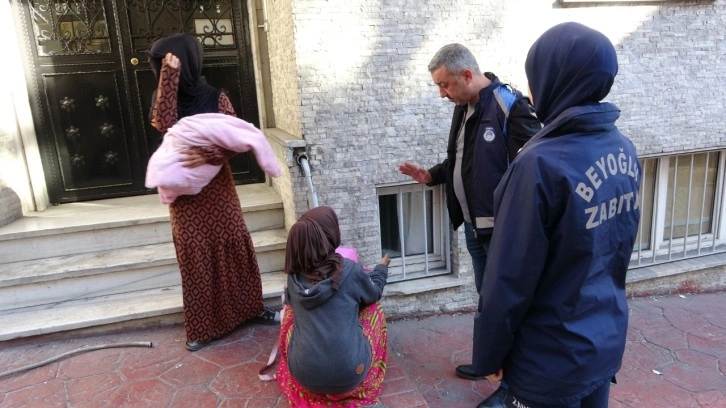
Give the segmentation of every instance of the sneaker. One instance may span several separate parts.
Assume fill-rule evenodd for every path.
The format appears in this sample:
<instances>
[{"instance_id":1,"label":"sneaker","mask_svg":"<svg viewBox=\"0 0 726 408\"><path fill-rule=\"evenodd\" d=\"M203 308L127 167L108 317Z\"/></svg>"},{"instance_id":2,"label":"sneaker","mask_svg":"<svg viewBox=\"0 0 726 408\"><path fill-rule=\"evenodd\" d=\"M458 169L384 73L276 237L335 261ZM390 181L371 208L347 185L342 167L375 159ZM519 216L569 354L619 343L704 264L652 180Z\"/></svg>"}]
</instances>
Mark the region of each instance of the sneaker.
<instances>
[{"instance_id":1,"label":"sneaker","mask_svg":"<svg viewBox=\"0 0 726 408\"><path fill-rule=\"evenodd\" d=\"M476 381L485 379L485 376L477 376L474 370L473 365L469 364L461 365L456 367L456 375L461 378L467 379Z\"/></svg>"},{"instance_id":2,"label":"sneaker","mask_svg":"<svg viewBox=\"0 0 726 408\"><path fill-rule=\"evenodd\" d=\"M508 395L508 389L504 387L500 386L496 391L482 402L478 404L476 408L503 408L511 405L507 405Z\"/></svg>"},{"instance_id":3,"label":"sneaker","mask_svg":"<svg viewBox=\"0 0 726 408\"><path fill-rule=\"evenodd\" d=\"M264 312L259 316L250 319L250 322L255 323L269 325L280 325L280 316L279 312L277 312L265 306Z\"/></svg>"},{"instance_id":4,"label":"sneaker","mask_svg":"<svg viewBox=\"0 0 726 408\"><path fill-rule=\"evenodd\" d=\"M201 349L206 346L209 342L186 342L185 347L188 350L193 352Z\"/></svg>"}]
</instances>

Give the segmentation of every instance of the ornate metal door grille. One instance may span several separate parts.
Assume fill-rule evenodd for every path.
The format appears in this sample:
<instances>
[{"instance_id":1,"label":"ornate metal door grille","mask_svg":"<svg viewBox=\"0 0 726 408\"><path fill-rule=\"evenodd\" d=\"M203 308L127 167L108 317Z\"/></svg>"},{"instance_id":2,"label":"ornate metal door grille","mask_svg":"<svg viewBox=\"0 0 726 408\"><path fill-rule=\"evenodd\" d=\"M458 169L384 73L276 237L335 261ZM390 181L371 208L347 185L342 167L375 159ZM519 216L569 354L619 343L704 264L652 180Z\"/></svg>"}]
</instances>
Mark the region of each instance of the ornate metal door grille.
<instances>
[{"instance_id":1,"label":"ornate metal door grille","mask_svg":"<svg viewBox=\"0 0 726 408\"><path fill-rule=\"evenodd\" d=\"M228 0L20 0L15 5L20 24L27 36L25 42L30 98L51 202L57 203L149 193L144 184L146 163L161 137L148 123L149 102L155 83L146 52L154 40L171 33L186 32L197 36L205 49L204 74L210 84L224 90L229 95L238 116L258 125L258 119L246 13L239 2ZM257 165L252 154L237 155L231 163L235 179L241 183L264 182L264 174Z\"/></svg>"},{"instance_id":2,"label":"ornate metal door grille","mask_svg":"<svg viewBox=\"0 0 726 408\"><path fill-rule=\"evenodd\" d=\"M106 11L102 0L76 1L63 1L41 0L39 1L30 1L29 6L32 17L36 43L38 48L38 55L43 56L82 54L110 53L110 43L106 21Z\"/></svg>"},{"instance_id":3,"label":"ornate metal door grille","mask_svg":"<svg viewBox=\"0 0 726 408\"><path fill-rule=\"evenodd\" d=\"M236 42L232 7L229 0L205 1L171 0L129 0L127 9L130 26L132 44L134 52L139 52L147 50L153 41L166 34L176 32L185 32L197 35L206 49L235 48Z\"/></svg>"}]
</instances>

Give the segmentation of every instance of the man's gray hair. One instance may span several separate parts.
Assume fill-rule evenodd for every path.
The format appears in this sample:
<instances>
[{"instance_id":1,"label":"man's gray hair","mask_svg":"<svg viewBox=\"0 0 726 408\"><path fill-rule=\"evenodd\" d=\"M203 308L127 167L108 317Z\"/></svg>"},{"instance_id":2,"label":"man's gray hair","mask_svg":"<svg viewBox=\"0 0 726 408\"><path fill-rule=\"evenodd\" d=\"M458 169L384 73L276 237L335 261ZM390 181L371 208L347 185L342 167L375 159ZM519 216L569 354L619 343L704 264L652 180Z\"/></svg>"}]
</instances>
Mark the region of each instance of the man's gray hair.
<instances>
[{"instance_id":1,"label":"man's gray hair","mask_svg":"<svg viewBox=\"0 0 726 408\"><path fill-rule=\"evenodd\" d=\"M443 66L450 73L456 75L468 69L477 74L481 73L478 65L474 56L469 49L462 45L457 43L454 43L443 46L434 56L428 66L429 73L432 73Z\"/></svg>"}]
</instances>

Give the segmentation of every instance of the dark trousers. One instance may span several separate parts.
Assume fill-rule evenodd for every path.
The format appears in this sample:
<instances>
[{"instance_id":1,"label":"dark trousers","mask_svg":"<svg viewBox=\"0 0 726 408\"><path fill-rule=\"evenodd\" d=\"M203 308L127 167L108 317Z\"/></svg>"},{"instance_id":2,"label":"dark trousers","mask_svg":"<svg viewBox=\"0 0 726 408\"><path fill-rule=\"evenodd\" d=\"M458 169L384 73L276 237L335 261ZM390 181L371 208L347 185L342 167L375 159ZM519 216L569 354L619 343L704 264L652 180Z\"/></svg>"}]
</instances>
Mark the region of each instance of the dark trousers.
<instances>
[{"instance_id":1,"label":"dark trousers","mask_svg":"<svg viewBox=\"0 0 726 408\"><path fill-rule=\"evenodd\" d=\"M474 232L472 224L466 221L464 224L467 249L471 256L475 279L475 284L477 293L480 293L487 259L487 255L491 238L491 235L477 238Z\"/></svg>"}]
</instances>

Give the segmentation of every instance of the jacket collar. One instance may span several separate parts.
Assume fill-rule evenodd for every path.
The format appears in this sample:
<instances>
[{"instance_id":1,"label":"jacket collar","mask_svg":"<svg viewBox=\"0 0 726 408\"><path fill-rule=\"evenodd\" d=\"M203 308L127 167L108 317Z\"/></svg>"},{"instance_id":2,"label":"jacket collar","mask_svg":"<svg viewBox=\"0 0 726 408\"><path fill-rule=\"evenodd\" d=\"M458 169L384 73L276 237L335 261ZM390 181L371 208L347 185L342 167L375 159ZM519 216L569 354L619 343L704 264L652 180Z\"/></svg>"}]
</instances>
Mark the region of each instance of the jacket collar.
<instances>
[{"instance_id":1,"label":"jacket collar","mask_svg":"<svg viewBox=\"0 0 726 408\"><path fill-rule=\"evenodd\" d=\"M581 130L584 128L594 128L603 129L614 126L614 122L619 118L620 111L614 104L605 102L583 106L577 106L569 108L558 115L554 120L544 127L536 134L523 146L522 151L526 150L530 146L534 144L539 140L548 137L553 137L570 127L572 121L577 121L577 128Z\"/></svg>"}]
</instances>

